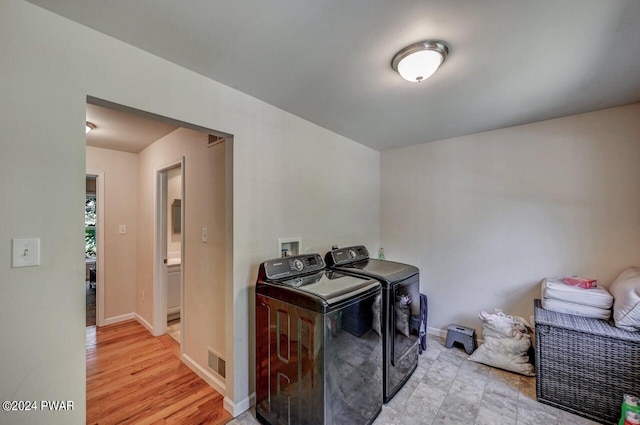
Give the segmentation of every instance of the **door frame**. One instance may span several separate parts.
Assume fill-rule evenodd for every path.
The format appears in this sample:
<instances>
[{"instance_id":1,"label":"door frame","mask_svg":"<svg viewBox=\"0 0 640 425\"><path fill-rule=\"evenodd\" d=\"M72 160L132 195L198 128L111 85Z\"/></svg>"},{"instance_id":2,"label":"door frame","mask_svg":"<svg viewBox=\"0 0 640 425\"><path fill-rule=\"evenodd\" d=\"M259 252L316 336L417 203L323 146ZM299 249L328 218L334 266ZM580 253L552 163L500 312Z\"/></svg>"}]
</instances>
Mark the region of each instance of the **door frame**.
<instances>
[{"instance_id":1,"label":"door frame","mask_svg":"<svg viewBox=\"0 0 640 425\"><path fill-rule=\"evenodd\" d=\"M168 225L167 173L169 169L181 167L181 246L180 291L181 295L180 306L180 322L181 326L180 339L180 353L184 354L184 338L186 326L186 316L184 307L185 279L185 206L186 202L185 195L185 158L183 155L180 159L155 168L155 204L154 253L153 294L153 336L164 335L167 331L167 265L165 261L167 257Z\"/></svg>"},{"instance_id":2,"label":"door frame","mask_svg":"<svg viewBox=\"0 0 640 425\"><path fill-rule=\"evenodd\" d=\"M96 219L97 222L96 231L97 253L96 254L96 326L103 326L105 321L104 300L104 295L105 291L104 284L105 265L104 260L104 225L105 217L104 213L105 209L104 203L105 197L105 176L103 171L86 170L85 177L92 177L96 179L96 204L97 202Z\"/></svg>"}]
</instances>

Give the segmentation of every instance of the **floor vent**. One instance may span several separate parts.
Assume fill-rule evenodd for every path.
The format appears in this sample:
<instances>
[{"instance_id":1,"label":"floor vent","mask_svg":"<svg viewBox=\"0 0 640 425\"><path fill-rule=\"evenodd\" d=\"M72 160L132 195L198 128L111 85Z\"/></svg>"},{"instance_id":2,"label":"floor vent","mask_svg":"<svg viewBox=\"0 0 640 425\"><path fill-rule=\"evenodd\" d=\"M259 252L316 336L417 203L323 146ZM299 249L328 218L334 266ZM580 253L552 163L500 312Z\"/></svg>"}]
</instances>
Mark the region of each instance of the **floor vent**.
<instances>
[{"instance_id":1,"label":"floor vent","mask_svg":"<svg viewBox=\"0 0 640 425\"><path fill-rule=\"evenodd\" d=\"M209 133L208 138L207 147L211 147L216 145L225 141L225 138L218 136L210 134Z\"/></svg>"},{"instance_id":2,"label":"floor vent","mask_svg":"<svg viewBox=\"0 0 640 425\"><path fill-rule=\"evenodd\" d=\"M208 367L215 372L224 379L226 376L226 364L225 360L220 357L219 355L209 348L208 351Z\"/></svg>"}]
</instances>

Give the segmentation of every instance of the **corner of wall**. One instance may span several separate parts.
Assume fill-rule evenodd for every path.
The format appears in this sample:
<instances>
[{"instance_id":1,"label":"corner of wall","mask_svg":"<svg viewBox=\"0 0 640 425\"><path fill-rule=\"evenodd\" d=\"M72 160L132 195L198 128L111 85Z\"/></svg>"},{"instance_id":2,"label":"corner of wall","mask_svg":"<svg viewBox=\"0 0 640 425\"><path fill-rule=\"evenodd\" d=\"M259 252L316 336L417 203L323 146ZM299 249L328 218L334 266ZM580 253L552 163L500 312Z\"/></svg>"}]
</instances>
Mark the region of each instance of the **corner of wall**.
<instances>
[{"instance_id":1,"label":"corner of wall","mask_svg":"<svg viewBox=\"0 0 640 425\"><path fill-rule=\"evenodd\" d=\"M234 418L246 411L251 407L255 405L256 399L256 394L252 393L246 398L237 403L235 403L230 399L228 397L224 397L223 403L224 409L228 411Z\"/></svg>"}]
</instances>

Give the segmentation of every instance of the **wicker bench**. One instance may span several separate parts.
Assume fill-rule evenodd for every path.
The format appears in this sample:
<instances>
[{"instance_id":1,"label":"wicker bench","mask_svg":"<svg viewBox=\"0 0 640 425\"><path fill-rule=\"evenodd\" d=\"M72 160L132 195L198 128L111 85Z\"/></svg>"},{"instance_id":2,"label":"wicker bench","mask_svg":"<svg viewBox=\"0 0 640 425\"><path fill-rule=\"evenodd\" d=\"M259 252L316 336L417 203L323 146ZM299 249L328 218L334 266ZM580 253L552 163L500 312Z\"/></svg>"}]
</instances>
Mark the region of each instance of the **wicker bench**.
<instances>
[{"instance_id":1,"label":"wicker bench","mask_svg":"<svg viewBox=\"0 0 640 425\"><path fill-rule=\"evenodd\" d=\"M557 407L605 424L617 424L619 417L622 400L625 393L640 395L640 332L629 332L621 330L606 321L550 311L542 309L540 300L535 300L536 366L536 388L538 401Z\"/></svg>"}]
</instances>

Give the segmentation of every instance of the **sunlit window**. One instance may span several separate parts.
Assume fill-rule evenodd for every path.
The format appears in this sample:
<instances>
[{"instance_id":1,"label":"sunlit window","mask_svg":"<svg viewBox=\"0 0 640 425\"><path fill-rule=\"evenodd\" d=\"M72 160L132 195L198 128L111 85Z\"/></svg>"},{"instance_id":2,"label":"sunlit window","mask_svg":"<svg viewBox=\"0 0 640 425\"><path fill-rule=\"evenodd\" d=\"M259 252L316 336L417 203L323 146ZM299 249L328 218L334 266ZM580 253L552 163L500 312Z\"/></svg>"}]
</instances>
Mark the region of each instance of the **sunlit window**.
<instances>
[{"instance_id":1,"label":"sunlit window","mask_svg":"<svg viewBox=\"0 0 640 425\"><path fill-rule=\"evenodd\" d=\"M85 253L87 258L95 258L96 254L96 199L95 195L87 195L85 202Z\"/></svg>"}]
</instances>

